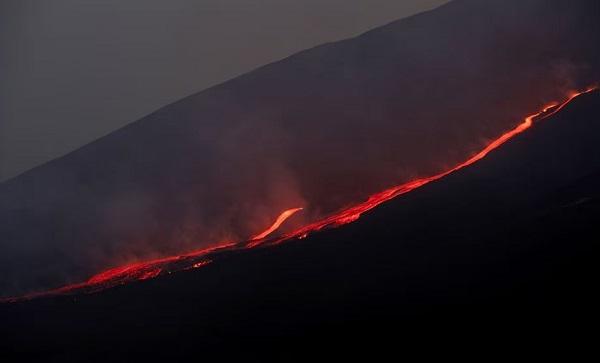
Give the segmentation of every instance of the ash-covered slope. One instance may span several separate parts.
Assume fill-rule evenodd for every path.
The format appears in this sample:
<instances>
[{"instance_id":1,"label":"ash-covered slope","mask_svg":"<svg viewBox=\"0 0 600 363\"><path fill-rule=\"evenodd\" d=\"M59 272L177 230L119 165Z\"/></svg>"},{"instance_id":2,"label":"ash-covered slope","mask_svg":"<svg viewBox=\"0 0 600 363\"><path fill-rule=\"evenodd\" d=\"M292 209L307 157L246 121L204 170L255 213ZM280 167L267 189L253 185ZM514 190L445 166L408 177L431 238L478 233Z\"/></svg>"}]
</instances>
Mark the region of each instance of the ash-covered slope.
<instances>
[{"instance_id":1,"label":"ash-covered slope","mask_svg":"<svg viewBox=\"0 0 600 363\"><path fill-rule=\"evenodd\" d=\"M90 295L66 296L0 306L5 352L26 351L48 358L80 360L136 357L163 358L242 358L246 360L320 355L354 356L359 349L372 356L438 347L442 344L467 344L474 349L496 341L506 351L505 338L523 338L530 349L534 339L563 346L574 337L579 345L585 344L588 331L582 326L595 326L597 261L600 256L600 149L596 143L600 130L600 91L596 91L579 97L561 111L514 138L477 163L380 206L354 223L274 247L231 253L200 269L179 273Z\"/></svg>"},{"instance_id":2,"label":"ash-covered slope","mask_svg":"<svg viewBox=\"0 0 600 363\"><path fill-rule=\"evenodd\" d=\"M254 235L284 209L305 206L303 218L307 221L384 188L417 176L430 175L463 159L482 144L518 123L521 117L548 101L561 98L566 88L577 87L600 78L599 51L590 44L600 44L600 25L597 1L585 1L485 1L458 0L431 12L386 25L358 37L308 50L172 104L79 150L0 185L0 295L8 295L80 281L101 270L134 259L200 247L204 244Z\"/></svg>"}]
</instances>

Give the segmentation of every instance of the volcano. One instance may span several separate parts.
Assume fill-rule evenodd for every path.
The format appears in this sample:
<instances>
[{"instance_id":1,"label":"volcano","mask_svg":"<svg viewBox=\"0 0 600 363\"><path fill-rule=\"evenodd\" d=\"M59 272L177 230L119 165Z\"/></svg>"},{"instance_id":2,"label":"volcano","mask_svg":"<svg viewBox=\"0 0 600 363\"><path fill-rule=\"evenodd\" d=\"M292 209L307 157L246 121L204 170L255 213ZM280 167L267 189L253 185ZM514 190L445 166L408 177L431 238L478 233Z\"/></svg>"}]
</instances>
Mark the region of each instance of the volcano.
<instances>
[{"instance_id":1,"label":"volcano","mask_svg":"<svg viewBox=\"0 0 600 363\"><path fill-rule=\"evenodd\" d=\"M203 356L251 358L280 357L313 341L313 349L342 349L325 343L333 341L352 342L366 349L398 339L409 347L416 337L457 324L487 334L499 333L510 326L536 324L535 332L546 338L565 329L574 329L573 323L595 311L595 262L599 256L600 154L598 147L600 91L592 91L578 97L525 132L515 136L477 162L372 209L355 222L270 247L228 251L206 266L90 294L65 295L0 305L5 352L29 352L46 357L67 358L142 355L150 352L155 357L193 357L199 345ZM232 343L237 349L226 351ZM386 329L396 327L393 335Z\"/></svg>"},{"instance_id":2,"label":"volcano","mask_svg":"<svg viewBox=\"0 0 600 363\"><path fill-rule=\"evenodd\" d=\"M414 180L438 174L465 160L549 102L563 99L567 91L584 89L597 79L600 60L595 44L600 43L597 1L528 0L516 2L459 0L431 11L377 28L358 37L313 48L181 100L65 156L34 169L0 185L0 296L14 296L81 282L108 269L245 240L261 233L281 212L293 208L304 208L282 225L278 233L286 233L322 219L340 209L361 202L377 192Z\"/></svg>"},{"instance_id":3,"label":"volcano","mask_svg":"<svg viewBox=\"0 0 600 363\"><path fill-rule=\"evenodd\" d=\"M597 143L600 91L587 87L600 77L598 44L599 4L595 1L460 1L384 26L352 39L311 49L177 102L83 148L0 185L1 296L26 296L0 305L3 352L29 357L79 361L105 357L250 359L327 351L339 356L353 356L348 347L360 347L371 353L381 345L409 349L418 338L442 332L457 339L455 326L471 329L470 342L528 323L539 338L579 329L573 322L590 318L596 308L594 285L598 235L600 159Z\"/></svg>"}]
</instances>

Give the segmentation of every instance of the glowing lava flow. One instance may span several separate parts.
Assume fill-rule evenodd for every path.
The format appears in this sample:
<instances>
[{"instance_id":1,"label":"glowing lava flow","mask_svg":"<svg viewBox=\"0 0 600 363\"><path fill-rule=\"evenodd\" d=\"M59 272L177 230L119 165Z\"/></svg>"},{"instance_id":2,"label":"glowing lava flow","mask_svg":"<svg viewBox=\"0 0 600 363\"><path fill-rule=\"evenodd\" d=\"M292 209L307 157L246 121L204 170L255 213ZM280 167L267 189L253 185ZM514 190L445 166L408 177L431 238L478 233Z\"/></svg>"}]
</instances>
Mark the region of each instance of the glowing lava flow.
<instances>
[{"instance_id":1,"label":"glowing lava flow","mask_svg":"<svg viewBox=\"0 0 600 363\"><path fill-rule=\"evenodd\" d=\"M428 177L417 179L388 189L370 196L367 200L363 202L339 211L323 219L303 227L271 243L275 244L280 243L286 240L294 238L305 238L309 233L321 230L325 228L340 226L355 221L364 213L389 200L418 188L433 181L437 180L452 173L470 165L482 159L490 152L503 144L516 135L521 133L532 126L534 119L538 121L548 118L560 111L574 99L583 94L589 93L599 88L595 86L582 91L576 92L572 92L564 102L560 103L552 103L542 108L542 110L526 117L523 122L490 143L482 150L467 160L444 172ZM249 244L248 247L253 247L257 244Z\"/></svg>"},{"instance_id":2,"label":"glowing lava flow","mask_svg":"<svg viewBox=\"0 0 600 363\"><path fill-rule=\"evenodd\" d=\"M135 281L140 281L153 278L163 274L169 274L176 271L184 270L201 267L207 265L213 261L207 257L210 255L216 253L235 247L238 243L227 243L225 242L217 246L191 252L181 255L162 258L135 263L106 270L93 276L84 282L72 284L51 290L31 293L23 296L3 298L0 298L0 303L5 302L15 302L33 299L40 297L51 296L63 294L84 293L91 293Z\"/></svg>"},{"instance_id":3,"label":"glowing lava flow","mask_svg":"<svg viewBox=\"0 0 600 363\"><path fill-rule=\"evenodd\" d=\"M297 212L303 210L303 208L292 208L294 209L289 209L280 214L274 223L267 229L263 232L251 238L252 241L259 240L263 239L272 233L280 227L282 223L283 223L289 218Z\"/></svg>"},{"instance_id":4,"label":"glowing lava flow","mask_svg":"<svg viewBox=\"0 0 600 363\"><path fill-rule=\"evenodd\" d=\"M61 294L88 293L97 291L134 281L145 280L173 272L206 266L212 262L220 253L271 244L277 244L287 240L302 238L313 232L350 223L356 220L364 213L389 200L406 193L470 165L484 158L488 153L497 148L516 135L521 133L531 127L534 121L542 120L555 114L561 110L574 99L580 95L594 91L598 87L594 87L583 91L570 94L566 100L561 103L556 103L546 106L540 111L525 118L523 122L493 141L482 150L467 160L444 172L428 177L418 179L396 186L370 196L366 201L341 210L331 215L278 238L270 240L266 238L291 216L303 208L295 208L284 211L268 229L247 241L238 243L222 243L218 246L181 255L136 263L107 270L92 277L85 282L75 284L44 292L34 293L19 297L0 299L0 302L12 302L44 296L49 296Z\"/></svg>"}]
</instances>

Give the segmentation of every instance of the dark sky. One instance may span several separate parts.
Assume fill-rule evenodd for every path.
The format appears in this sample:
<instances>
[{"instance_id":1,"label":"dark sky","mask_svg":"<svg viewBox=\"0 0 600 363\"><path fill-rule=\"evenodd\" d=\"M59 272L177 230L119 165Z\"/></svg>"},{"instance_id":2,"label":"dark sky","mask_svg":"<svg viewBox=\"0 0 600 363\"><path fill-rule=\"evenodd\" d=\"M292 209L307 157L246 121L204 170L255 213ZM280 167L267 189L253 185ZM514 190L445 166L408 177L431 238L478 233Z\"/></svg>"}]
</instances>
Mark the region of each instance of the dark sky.
<instances>
[{"instance_id":1,"label":"dark sky","mask_svg":"<svg viewBox=\"0 0 600 363\"><path fill-rule=\"evenodd\" d=\"M49 1L11 0L0 3L0 180L6 179L76 148L139 118L168 103L296 52L322 43L353 36L372 28L409 15L438 6L447 0L164 0L57 0Z\"/></svg>"}]
</instances>

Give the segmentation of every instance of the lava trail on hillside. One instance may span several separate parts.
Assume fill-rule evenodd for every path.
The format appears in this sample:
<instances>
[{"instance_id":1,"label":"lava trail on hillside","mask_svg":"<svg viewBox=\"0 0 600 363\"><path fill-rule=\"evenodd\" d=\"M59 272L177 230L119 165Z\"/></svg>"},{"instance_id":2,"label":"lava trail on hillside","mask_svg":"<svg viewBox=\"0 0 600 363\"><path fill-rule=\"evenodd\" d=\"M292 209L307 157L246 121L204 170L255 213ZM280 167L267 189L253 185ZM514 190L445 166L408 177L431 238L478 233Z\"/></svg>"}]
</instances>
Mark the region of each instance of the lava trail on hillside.
<instances>
[{"instance_id":1,"label":"lava trail on hillside","mask_svg":"<svg viewBox=\"0 0 600 363\"><path fill-rule=\"evenodd\" d=\"M305 238L310 234L324 229L337 227L356 221L364 213L391 199L407 193L477 162L512 138L530 128L534 122L545 119L557 113L572 101L580 95L594 91L598 87L592 87L582 91L573 92L567 96L565 100L547 105L537 112L525 117L523 121L515 127L493 140L483 149L465 161L443 172L430 176L413 180L390 188L372 195L365 201L342 209L337 212L317 221L306 225L290 233L272 237L279 227L296 214L301 212L303 208L296 206L282 212L270 227L245 241L239 242L225 242L217 243L212 247L179 255L138 262L110 269L95 275L84 282L65 286L57 289L2 299L1 302L13 302L40 297L64 294L91 293L132 282L144 280L180 271L198 268L208 265L224 253L237 250L275 245L286 241Z\"/></svg>"}]
</instances>

